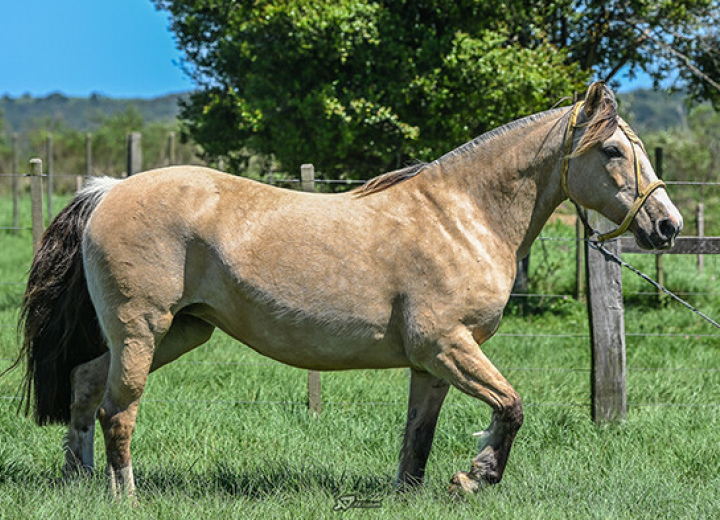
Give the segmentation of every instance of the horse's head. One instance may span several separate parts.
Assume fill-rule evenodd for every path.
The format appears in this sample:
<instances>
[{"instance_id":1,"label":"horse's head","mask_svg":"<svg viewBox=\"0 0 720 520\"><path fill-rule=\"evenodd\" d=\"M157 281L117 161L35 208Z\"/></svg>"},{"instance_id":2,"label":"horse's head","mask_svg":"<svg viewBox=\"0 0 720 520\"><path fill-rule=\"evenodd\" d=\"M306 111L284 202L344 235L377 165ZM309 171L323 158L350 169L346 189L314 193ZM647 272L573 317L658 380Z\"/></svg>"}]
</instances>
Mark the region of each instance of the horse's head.
<instances>
[{"instance_id":1,"label":"horse's head","mask_svg":"<svg viewBox=\"0 0 720 520\"><path fill-rule=\"evenodd\" d=\"M675 238L683 228L682 216L667 195L664 183L657 178L643 145L627 124L618 115L616 102L612 91L602 83L595 83L589 88L585 101L577 104L573 108L567 128L562 169L562 180L565 194L575 203L601 213L619 226L616 230L599 235L600 241L613 238L628 230L634 234L637 244L644 249L662 249L672 247Z\"/></svg>"}]
</instances>

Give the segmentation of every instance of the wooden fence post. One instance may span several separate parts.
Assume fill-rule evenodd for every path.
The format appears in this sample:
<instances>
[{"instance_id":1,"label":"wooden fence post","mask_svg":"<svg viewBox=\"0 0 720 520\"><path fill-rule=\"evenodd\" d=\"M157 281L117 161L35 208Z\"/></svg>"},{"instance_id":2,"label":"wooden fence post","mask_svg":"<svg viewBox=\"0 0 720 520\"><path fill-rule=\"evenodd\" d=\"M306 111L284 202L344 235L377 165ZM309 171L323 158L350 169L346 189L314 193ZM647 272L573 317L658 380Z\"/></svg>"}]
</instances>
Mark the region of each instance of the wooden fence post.
<instances>
[{"instance_id":1,"label":"wooden fence post","mask_svg":"<svg viewBox=\"0 0 720 520\"><path fill-rule=\"evenodd\" d=\"M697 237L704 237L704 205L701 201L700 203L698 203L696 216L697 220ZM704 258L702 254L698 254L697 257L698 274L702 274L704 269Z\"/></svg>"},{"instance_id":2,"label":"wooden fence post","mask_svg":"<svg viewBox=\"0 0 720 520\"><path fill-rule=\"evenodd\" d=\"M92 161L92 137L91 133L87 133L85 140L85 167L86 165L85 173L85 177L88 178L92 175L92 170L93 166ZM84 181L82 176L78 175L76 178L76 192L83 188Z\"/></svg>"},{"instance_id":3,"label":"wooden fence post","mask_svg":"<svg viewBox=\"0 0 720 520\"><path fill-rule=\"evenodd\" d=\"M132 132L127 135L127 177L142 171L142 160L141 137L141 132Z\"/></svg>"},{"instance_id":4,"label":"wooden fence post","mask_svg":"<svg viewBox=\"0 0 720 520\"><path fill-rule=\"evenodd\" d=\"M529 262L530 253L517 263L517 271L513 287L512 292L518 294L526 294L528 290L529 278Z\"/></svg>"},{"instance_id":5,"label":"wooden fence post","mask_svg":"<svg viewBox=\"0 0 720 520\"><path fill-rule=\"evenodd\" d=\"M14 234L18 235L19 231L19 162L19 151L18 134L13 132L12 139L12 181L13 203L13 222Z\"/></svg>"},{"instance_id":6,"label":"wooden fence post","mask_svg":"<svg viewBox=\"0 0 720 520\"><path fill-rule=\"evenodd\" d=\"M46 185L47 191L47 208L48 218L52 220L53 214L53 199L52 195L53 191L54 158L52 134L48 134L46 140L46 157L47 161L46 166L46 173L47 181Z\"/></svg>"},{"instance_id":7,"label":"wooden fence post","mask_svg":"<svg viewBox=\"0 0 720 520\"><path fill-rule=\"evenodd\" d=\"M175 132L170 132L168 136L168 165L171 166L176 164L176 136Z\"/></svg>"},{"instance_id":8,"label":"wooden fence post","mask_svg":"<svg viewBox=\"0 0 720 520\"><path fill-rule=\"evenodd\" d=\"M33 252L35 256L39 248L44 230L43 202L42 169L42 160L37 158L30 161L31 167L31 206L32 220Z\"/></svg>"},{"instance_id":9,"label":"wooden fence post","mask_svg":"<svg viewBox=\"0 0 720 520\"><path fill-rule=\"evenodd\" d=\"M655 147L655 171L658 179L662 179L663 175L663 147ZM656 269L656 281L661 285L665 285L663 265L663 255L658 253L655 257ZM658 289L658 299L662 299L667 295Z\"/></svg>"},{"instance_id":10,"label":"wooden fence post","mask_svg":"<svg viewBox=\"0 0 720 520\"><path fill-rule=\"evenodd\" d=\"M311 412L318 414L321 412L322 405L321 382L321 375L319 372L310 370L308 373L308 407ZM310 192L315 192L315 177L314 166L311 164L303 164L301 167L301 187L303 191Z\"/></svg>"},{"instance_id":11,"label":"wooden fence post","mask_svg":"<svg viewBox=\"0 0 720 520\"><path fill-rule=\"evenodd\" d=\"M625 337L622 293L621 266L602 252L594 249L586 241L587 303L590 328L592 354L591 373L591 399L593 420L598 423L625 419L626 414L626 370ZM592 227L597 229L607 228L611 223L595 212L589 212L589 220ZM613 241L604 246L618 256L622 253L619 241Z\"/></svg>"},{"instance_id":12,"label":"wooden fence post","mask_svg":"<svg viewBox=\"0 0 720 520\"><path fill-rule=\"evenodd\" d=\"M585 257L585 250L583 245L587 237L585 228L580 217L577 215L575 228L576 236L576 272L575 299L581 299L585 294L585 276L586 276L584 267ZM585 212L584 208L579 210Z\"/></svg>"}]
</instances>

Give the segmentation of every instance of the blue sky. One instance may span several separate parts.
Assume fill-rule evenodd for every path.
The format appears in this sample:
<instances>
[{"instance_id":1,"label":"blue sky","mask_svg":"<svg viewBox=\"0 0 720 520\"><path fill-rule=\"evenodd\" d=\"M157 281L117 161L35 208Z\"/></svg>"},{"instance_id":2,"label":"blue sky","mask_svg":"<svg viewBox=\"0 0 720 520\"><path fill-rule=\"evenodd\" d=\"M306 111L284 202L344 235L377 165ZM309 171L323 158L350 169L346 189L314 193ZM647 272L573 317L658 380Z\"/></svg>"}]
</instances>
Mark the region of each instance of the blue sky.
<instances>
[{"instance_id":1,"label":"blue sky","mask_svg":"<svg viewBox=\"0 0 720 520\"><path fill-rule=\"evenodd\" d=\"M58 91L70 96L86 96L94 92L115 97L150 97L193 89L193 85L179 67L181 53L176 49L167 14L156 11L151 0L0 0L0 95L20 96L26 93L36 96L43 96ZM631 83L619 77L623 85L622 90L638 86L649 86L648 78L642 77Z\"/></svg>"},{"instance_id":2,"label":"blue sky","mask_svg":"<svg viewBox=\"0 0 720 520\"><path fill-rule=\"evenodd\" d=\"M117 97L148 97L174 92L190 90L193 85L177 64L181 56L175 45L166 13L156 11L151 0L0 0L0 95L22 96L25 92L38 96L57 91L74 96L85 96L95 92Z\"/></svg>"}]
</instances>

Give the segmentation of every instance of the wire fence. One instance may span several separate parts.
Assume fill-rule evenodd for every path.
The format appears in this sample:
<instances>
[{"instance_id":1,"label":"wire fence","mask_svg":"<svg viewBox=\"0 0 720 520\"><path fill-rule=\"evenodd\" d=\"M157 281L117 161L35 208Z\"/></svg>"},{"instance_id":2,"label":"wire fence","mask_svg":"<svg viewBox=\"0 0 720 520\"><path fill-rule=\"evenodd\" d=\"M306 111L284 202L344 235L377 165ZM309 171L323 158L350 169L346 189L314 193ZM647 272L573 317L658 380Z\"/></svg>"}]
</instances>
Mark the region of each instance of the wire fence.
<instances>
[{"instance_id":1,"label":"wire fence","mask_svg":"<svg viewBox=\"0 0 720 520\"><path fill-rule=\"evenodd\" d=\"M308 401L276 400L193 399L172 399L148 398L143 402L171 404L239 405L308 406ZM586 332L568 332L547 334L530 332L502 332L495 334L496 338L516 338L566 341L589 340L590 335ZM720 334L694 333L626 332L625 336L631 338L664 338L689 341L720 338ZM501 371L514 372L590 373L590 367L562 367L500 366ZM684 372L700 374L720 373L720 367L636 367L627 367L628 372ZM236 367L263 366L280 366L279 362L271 361L247 362L225 361L195 361L179 360L172 364L181 365L232 366ZM408 406L405 401L341 401L323 400L322 405L332 407L363 406ZM689 407L720 408L720 403L628 402L627 407ZM570 294L536 293L530 292L513 292L510 297L514 300L567 300L576 297ZM549 236L538 237L538 243L578 245L585 240L581 238ZM523 404L529 407L589 407L589 401L579 402L533 402ZM354 187L362 184L366 181L316 178L313 182L321 185ZM24 291L25 281L0 280L0 290ZM666 181L667 185L684 186L720 186L720 182ZM297 178L276 179L271 176L268 180L270 184L296 186L303 181ZM685 292L679 291L682 296L718 297L720 293L711 291ZM19 224L11 226L1 226L0 231L27 232L33 227ZM30 176L25 174L0 173L0 178L26 179ZM625 295L656 296L657 292L637 291ZM54 177L87 178L83 175L68 174L55 174ZM17 395L0 395L0 400L19 400ZM0 323L0 328L17 328L17 323ZM16 361L11 358L0 358L2 362L9 364ZM445 406L465 406L460 403L449 403Z\"/></svg>"}]
</instances>

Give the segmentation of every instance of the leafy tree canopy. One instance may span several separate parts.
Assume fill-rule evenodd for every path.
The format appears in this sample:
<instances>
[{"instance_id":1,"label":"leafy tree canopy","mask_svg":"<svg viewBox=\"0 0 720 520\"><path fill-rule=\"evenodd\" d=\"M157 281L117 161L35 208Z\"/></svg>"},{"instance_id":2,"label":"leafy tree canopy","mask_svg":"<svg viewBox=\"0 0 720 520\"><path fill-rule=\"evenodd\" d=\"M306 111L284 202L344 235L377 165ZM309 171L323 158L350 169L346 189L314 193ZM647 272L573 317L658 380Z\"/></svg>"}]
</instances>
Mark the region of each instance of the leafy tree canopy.
<instances>
[{"instance_id":1,"label":"leafy tree canopy","mask_svg":"<svg viewBox=\"0 0 720 520\"><path fill-rule=\"evenodd\" d=\"M273 154L287 171L295 171L302 162L313 162L324 174L366 178L416 159L429 160L502 123L543 110L584 87L591 76L610 77L624 66L649 68L661 78L669 68L658 60L657 36L664 46L676 32L679 36L708 17L714 0L613 1L579 0L549 0L534 2L515 0L445 2L437 0L418 2L396 0L364 1L258 0L252 3L229 0L154 0L157 7L170 11L172 27L185 54L185 67L200 87L181 108L186 131L202 146L208 157L227 157L231 169L239 172L250 153Z\"/></svg>"}]
</instances>

